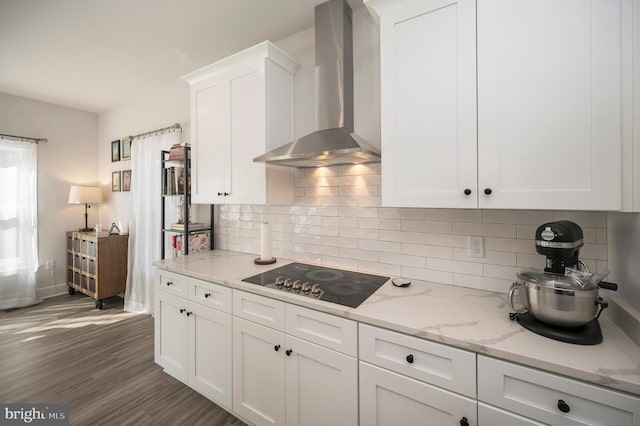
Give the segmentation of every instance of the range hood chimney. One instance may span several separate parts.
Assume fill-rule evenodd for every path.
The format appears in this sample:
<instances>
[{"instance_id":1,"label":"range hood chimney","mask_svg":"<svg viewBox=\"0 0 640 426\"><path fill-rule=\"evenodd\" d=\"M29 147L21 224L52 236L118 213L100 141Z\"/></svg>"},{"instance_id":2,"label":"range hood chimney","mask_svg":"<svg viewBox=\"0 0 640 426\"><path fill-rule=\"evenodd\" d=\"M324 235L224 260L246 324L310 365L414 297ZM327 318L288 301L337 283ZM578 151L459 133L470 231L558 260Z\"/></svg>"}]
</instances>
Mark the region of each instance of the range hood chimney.
<instances>
[{"instance_id":1,"label":"range hood chimney","mask_svg":"<svg viewBox=\"0 0 640 426\"><path fill-rule=\"evenodd\" d=\"M353 133L353 53L352 30L352 11L346 0L331 0L315 7L315 61L316 131L253 159L253 161L295 167L317 167L341 164L358 164L380 162L380 151Z\"/></svg>"}]
</instances>

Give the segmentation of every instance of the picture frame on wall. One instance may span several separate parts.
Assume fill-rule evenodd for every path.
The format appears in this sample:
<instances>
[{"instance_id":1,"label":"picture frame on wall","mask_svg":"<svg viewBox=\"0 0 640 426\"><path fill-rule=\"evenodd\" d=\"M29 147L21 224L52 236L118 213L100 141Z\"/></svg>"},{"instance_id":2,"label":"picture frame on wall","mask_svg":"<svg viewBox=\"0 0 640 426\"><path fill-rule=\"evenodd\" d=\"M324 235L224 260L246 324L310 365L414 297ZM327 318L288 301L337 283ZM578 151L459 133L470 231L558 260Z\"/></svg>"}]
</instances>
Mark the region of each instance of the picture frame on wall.
<instances>
[{"instance_id":1,"label":"picture frame on wall","mask_svg":"<svg viewBox=\"0 0 640 426\"><path fill-rule=\"evenodd\" d=\"M130 160L131 156L131 144L132 140L130 137L126 137L128 138L121 139L121 158L123 161L128 160Z\"/></svg>"},{"instance_id":2,"label":"picture frame on wall","mask_svg":"<svg viewBox=\"0 0 640 426\"><path fill-rule=\"evenodd\" d=\"M112 157L111 161L114 162L120 161L120 140L116 140L112 142L111 143L111 157Z\"/></svg>"},{"instance_id":3,"label":"picture frame on wall","mask_svg":"<svg viewBox=\"0 0 640 426\"><path fill-rule=\"evenodd\" d=\"M122 191L130 191L131 179L131 170L126 170L122 171Z\"/></svg>"},{"instance_id":4,"label":"picture frame on wall","mask_svg":"<svg viewBox=\"0 0 640 426\"><path fill-rule=\"evenodd\" d=\"M119 171L114 171L116 172L112 172L112 192L117 192L121 191L121 172Z\"/></svg>"}]
</instances>

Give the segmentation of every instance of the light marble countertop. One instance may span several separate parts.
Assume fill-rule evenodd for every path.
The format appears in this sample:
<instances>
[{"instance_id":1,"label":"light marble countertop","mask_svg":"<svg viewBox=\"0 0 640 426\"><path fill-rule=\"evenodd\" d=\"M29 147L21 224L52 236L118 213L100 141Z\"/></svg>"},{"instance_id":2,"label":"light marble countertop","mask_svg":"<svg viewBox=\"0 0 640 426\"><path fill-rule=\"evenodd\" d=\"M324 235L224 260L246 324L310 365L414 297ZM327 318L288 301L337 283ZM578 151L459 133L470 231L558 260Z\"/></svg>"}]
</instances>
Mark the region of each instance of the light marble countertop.
<instances>
[{"instance_id":1,"label":"light marble countertop","mask_svg":"<svg viewBox=\"0 0 640 426\"><path fill-rule=\"evenodd\" d=\"M527 330L514 321L509 320L509 309L505 294L417 281L406 288L394 287L390 280L358 307L351 308L241 281L245 278L292 262L280 258L275 264L263 266L255 265L253 261L256 255L220 250L208 252L154 262L155 267L265 296L404 333L548 371L592 383L628 392L640 397L640 348L615 324L607 318L605 310L600 320L603 336L603 344L588 346L568 344L540 336Z\"/></svg>"}]
</instances>

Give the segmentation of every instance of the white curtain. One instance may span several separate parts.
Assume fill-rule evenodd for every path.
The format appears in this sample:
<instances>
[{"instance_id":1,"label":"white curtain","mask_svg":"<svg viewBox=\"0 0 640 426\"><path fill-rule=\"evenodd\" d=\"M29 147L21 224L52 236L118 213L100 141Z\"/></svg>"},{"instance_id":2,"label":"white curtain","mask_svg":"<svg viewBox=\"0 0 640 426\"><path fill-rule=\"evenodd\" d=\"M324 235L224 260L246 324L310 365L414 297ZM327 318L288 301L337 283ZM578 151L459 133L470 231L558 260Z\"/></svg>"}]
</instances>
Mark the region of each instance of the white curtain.
<instances>
[{"instance_id":1,"label":"white curtain","mask_svg":"<svg viewBox=\"0 0 640 426\"><path fill-rule=\"evenodd\" d=\"M36 296L36 273L38 268L37 237L37 144L21 141L14 141L0 138L0 180L2 187L0 194L0 310L27 306L41 302Z\"/></svg>"},{"instance_id":2,"label":"white curtain","mask_svg":"<svg viewBox=\"0 0 640 426\"><path fill-rule=\"evenodd\" d=\"M125 310L130 312L143 313L153 313L154 302L153 271L152 263L161 258L161 240L162 236L161 211L161 150L168 150L172 145L180 142L181 130L173 130L165 133L158 133L145 137L137 138L132 141L131 154L131 179L132 213L130 222L128 271L125 295Z\"/></svg>"}]
</instances>

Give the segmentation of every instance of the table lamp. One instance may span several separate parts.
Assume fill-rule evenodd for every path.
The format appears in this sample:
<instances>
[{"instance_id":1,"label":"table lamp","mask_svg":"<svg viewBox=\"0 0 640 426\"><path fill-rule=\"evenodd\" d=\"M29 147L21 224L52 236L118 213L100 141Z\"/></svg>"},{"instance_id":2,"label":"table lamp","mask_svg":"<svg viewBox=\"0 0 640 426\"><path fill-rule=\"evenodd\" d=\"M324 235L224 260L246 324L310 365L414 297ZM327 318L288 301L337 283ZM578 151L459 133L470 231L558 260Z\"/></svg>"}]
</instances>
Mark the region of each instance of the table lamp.
<instances>
[{"instance_id":1,"label":"table lamp","mask_svg":"<svg viewBox=\"0 0 640 426\"><path fill-rule=\"evenodd\" d=\"M90 204L98 204L103 201L101 188L96 186L89 187L72 185L70 188L68 202L70 204L85 204L85 227L78 230L81 232L87 232L93 230L88 227L88 208L90 208Z\"/></svg>"}]
</instances>

